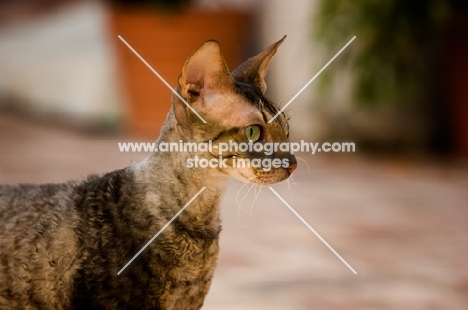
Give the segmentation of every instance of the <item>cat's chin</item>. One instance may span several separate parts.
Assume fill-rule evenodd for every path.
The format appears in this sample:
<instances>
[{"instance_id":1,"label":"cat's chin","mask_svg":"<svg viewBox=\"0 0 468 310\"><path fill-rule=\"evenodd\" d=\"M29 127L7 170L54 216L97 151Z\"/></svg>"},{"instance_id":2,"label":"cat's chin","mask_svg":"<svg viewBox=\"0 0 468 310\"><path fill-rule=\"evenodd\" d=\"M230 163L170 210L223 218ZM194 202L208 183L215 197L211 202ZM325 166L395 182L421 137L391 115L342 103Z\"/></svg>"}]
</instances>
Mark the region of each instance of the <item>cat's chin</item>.
<instances>
[{"instance_id":1,"label":"cat's chin","mask_svg":"<svg viewBox=\"0 0 468 310\"><path fill-rule=\"evenodd\" d=\"M256 183L258 183L264 185L268 185L280 182L285 180L289 178L290 174L284 169L280 169L282 170L261 171L263 170L257 171L255 172L256 178L255 177Z\"/></svg>"},{"instance_id":2,"label":"cat's chin","mask_svg":"<svg viewBox=\"0 0 468 310\"><path fill-rule=\"evenodd\" d=\"M250 183L264 186L274 184L285 180L290 177L290 173L285 169L274 169L266 171L259 169L261 170L238 171L233 177L247 183Z\"/></svg>"}]
</instances>

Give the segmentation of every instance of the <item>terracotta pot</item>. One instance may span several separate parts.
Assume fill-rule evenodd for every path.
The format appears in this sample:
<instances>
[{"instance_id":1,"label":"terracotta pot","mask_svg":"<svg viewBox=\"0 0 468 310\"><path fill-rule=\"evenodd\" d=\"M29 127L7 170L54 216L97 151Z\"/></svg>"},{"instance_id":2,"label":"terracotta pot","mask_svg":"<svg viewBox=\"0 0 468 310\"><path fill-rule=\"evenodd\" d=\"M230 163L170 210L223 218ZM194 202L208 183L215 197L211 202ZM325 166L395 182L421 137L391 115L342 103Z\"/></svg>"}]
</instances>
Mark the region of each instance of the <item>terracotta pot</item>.
<instances>
[{"instance_id":1,"label":"terracotta pot","mask_svg":"<svg viewBox=\"0 0 468 310\"><path fill-rule=\"evenodd\" d=\"M215 39L220 42L224 56L230 69L239 64L244 54L249 23L249 16L244 12L199 12L189 11L173 13L160 13L153 11L137 10L131 11L111 10L109 17L110 31L117 53L119 76L122 83L123 91L127 92L129 103L125 127L132 134L144 137L157 137L171 104L172 93L159 79L117 36L121 35L173 88L177 83L177 79L188 56L203 42L210 39Z\"/></svg>"}]
</instances>

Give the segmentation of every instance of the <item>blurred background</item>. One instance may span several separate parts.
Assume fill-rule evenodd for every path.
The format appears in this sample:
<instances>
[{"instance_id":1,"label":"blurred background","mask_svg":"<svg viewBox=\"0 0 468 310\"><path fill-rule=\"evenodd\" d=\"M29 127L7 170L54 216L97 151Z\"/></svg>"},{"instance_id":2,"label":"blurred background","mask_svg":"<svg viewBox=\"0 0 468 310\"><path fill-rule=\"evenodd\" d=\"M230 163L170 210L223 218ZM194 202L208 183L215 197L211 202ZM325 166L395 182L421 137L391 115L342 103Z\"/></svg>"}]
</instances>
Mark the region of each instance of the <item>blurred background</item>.
<instances>
[{"instance_id":1,"label":"blurred background","mask_svg":"<svg viewBox=\"0 0 468 310\"><path fill-rule=\"evenodd\" d=\"M175 85L182 66L189 54L206 39L219 40L230 69L287 34L287 39L274 58L268 73L268 97L280 105L286 104L354 35L356 40L286 109L290 117L292 140L356 142L356 152L352 154L300 154L299 166L290 183L275 184L276 190L359 272L355 276L267 189L252 188L232 180L223 201L223 227L220 263L204 309L468 309L468 58L468 6L465 1L449 0L406 1L282 0L116 0L102 1L80 0L2 0L0 4L0 184L63 182L124 167L149 155L142 153L119 153L117 141L155 141L170 106L171 91L116 37L120 35L171 84Z\"/></svg>"}]
</instances>

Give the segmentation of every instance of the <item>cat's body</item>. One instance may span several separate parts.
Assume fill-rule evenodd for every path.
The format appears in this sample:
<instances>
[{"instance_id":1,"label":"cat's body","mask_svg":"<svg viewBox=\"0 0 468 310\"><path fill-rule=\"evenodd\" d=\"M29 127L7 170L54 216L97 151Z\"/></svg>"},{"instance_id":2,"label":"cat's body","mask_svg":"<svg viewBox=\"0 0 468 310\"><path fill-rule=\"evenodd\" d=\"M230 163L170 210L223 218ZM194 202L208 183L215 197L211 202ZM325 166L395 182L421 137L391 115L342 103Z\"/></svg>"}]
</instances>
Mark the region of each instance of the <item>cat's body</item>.
<instances>
[{"instance_id":1,"label":"cat's body","mask_svg":"<svg viewBox=\"0 0 468 310\"><path fill-rule=\"evenodd\" d=\"M133 169L127 168L81 182L37 187L0 188L0 198L9 202L10 210L2 210L2 224L6 230L0 243L1 260L0 269L0 309L26 309L30 306L41 309L62 309L63 305L72 304L78 309L92 308L97 309L199 309L208 290L216 263L218 251L219 220L218 207L221 190L212 184L157 239L120 275L116 274L152 236L156 232L168 222L177 209L197 193L188 190L181 184L153 184L154 189L144 184L137 186L138 177ZM27 200L37 202L33 205L25 204Z\"/></svg>"},{"instance_id":2,"label":"cat's body","mask_svg":"<svg viewBox=\"0 0 468 310\"><path fill-rule=\"evenodd\" d=\"M206 158L213 158L219 154L202 152L154 153L143 162L100 176L91 176L85 181L35 186L0 186L0 309L146 309L183 310L200 309L210 286L218 255L218 239L220 231L219 203L229 175L262 184L278 182L289 176L295 166L295 159L286 153L273 156L291 159L291 166L267 172L253 169L230 167L226 169L188 169L186 159L195 155ZM231 84L217 43L209 41L197 50L185 64L177 90L212 126L206 127L176 96L157 143L187 141L203 142L207 140L224 141L229 138L241 142L243 137L234 129L256 124L264 124L263 141L271 141L273 136L284 141L288 133L282 132L285 121L283 115L267 129L266 120L274 115L276 110L263 95L264 87L263 77L269 62L282 40L237 69ZM206 189L118 276L118 271L204 186ZM220 108L220 98L228 104ZM233 153L224 156L231 159Z\"/></svg>"}]
</instances>

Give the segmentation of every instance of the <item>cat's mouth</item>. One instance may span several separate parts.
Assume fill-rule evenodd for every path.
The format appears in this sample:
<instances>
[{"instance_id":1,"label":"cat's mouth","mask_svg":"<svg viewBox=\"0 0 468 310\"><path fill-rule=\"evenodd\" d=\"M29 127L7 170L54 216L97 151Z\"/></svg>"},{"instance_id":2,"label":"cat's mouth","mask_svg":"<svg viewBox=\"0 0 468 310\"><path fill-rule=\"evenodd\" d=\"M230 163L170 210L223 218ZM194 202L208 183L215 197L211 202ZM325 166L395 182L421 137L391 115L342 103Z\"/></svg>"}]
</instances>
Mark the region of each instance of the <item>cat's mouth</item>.
<instances>
[{"instance_id":1,"label":"cat's mouth","mask_svg":"<svg viewBox=\"0 0 468 310\"><path fill-rule=\"evenodd\" d=\"M250 182L262 185L268 185L280 182L286 180L290 176L292 172L295 168L291 168L291 170L287 169L278 169L267 171L261 170L257 170L254 172L255 178Z\"/></svg>"},{"instance_id":2,"label":"cat's mouth","mask_svg":"<svg viewBox=\"0 0 468 310\"><path fill-rule=\"evenodd\" d=\"M250 183L261 185L268 185L280 182L288 179L297 166L297 163L294 157L287 168L283 168L285 167L275 169L271 169L267 170L263 169L251 169L240 171L239 175L241 180Z\"/></svg>"}]
</instances>

